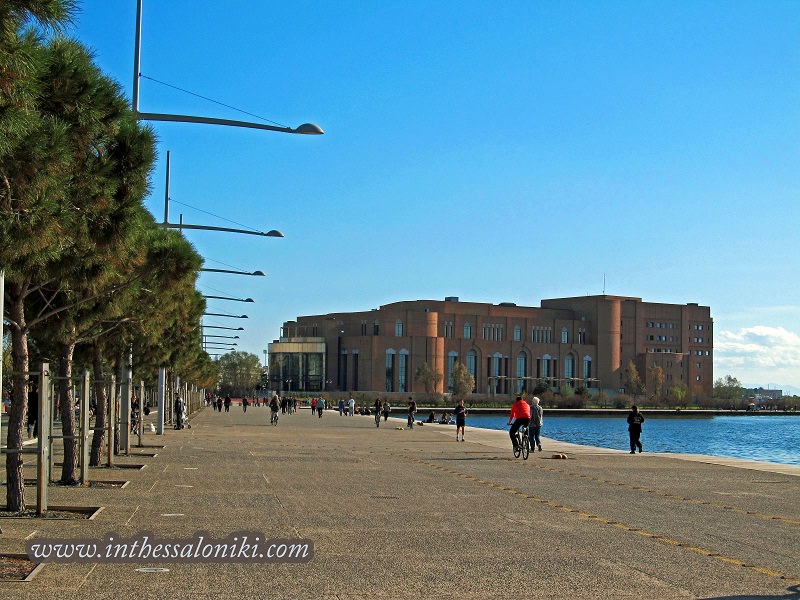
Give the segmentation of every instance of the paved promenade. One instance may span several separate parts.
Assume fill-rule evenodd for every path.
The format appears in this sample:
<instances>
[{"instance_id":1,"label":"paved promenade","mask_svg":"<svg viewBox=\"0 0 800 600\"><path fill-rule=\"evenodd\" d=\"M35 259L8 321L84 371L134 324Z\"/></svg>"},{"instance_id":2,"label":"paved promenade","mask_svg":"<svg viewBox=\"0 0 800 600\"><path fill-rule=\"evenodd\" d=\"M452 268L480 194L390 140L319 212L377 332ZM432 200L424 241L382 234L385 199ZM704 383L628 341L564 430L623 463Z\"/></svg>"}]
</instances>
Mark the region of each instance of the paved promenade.
<instances>
[{"instance_id":1,"label":"paved promenade","mask_svg":"<svg viewBox=\"0 0 800 600\"><path fill-rule=\"evenodd\" d=\"M371 417L342 417L330 410L320 419L303 410L270 427L268 409L251 407L245 415L236 405L228 414L205 409L193 418L191 429L146 435L146 448L132 450L137 455L117 458L120 464L145 464L145 469L91 469L94 480L129 480L126 488L50 489L53 505L104 507L93 520L0 519L0 553L24 552L27 538L86 539L101 543L111 531L128 538L147 531L162 539L188 539L199 531L219 539L241 531L260 531L267 537L311 540L315 558L308 564L202 563L109 563L45 564L28 583L0 583L0 598L14 598L368 598L800 598L800 468L649 453L639 455L544 440L545 452L532 454L528 461L513 458L506 433L468 428L464 444L455 441L454 426L425 425L402 431L403 420L391 420L377 430ZM27 487L28 503L35 503L35 487ZM142 566L169 570L141 572ZM551 458L562 451L568 460Z\"/></svg>"}]
</instances>

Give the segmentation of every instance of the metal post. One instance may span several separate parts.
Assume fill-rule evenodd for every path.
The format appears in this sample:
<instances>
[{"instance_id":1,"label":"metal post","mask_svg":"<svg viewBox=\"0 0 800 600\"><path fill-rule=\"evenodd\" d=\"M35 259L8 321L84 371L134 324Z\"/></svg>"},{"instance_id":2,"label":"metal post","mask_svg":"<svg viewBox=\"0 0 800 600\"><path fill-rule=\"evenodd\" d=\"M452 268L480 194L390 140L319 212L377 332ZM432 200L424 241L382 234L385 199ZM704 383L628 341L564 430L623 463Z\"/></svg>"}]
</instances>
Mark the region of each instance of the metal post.
<instances>
[{"instance_id":1,"label":"metal post","mask_svg":"<svg viewBox=\"0 0 800 600\"><path fill-rule=\"evenodd\" d=\"M109 394L108 407L108 454L107 467L112 467L114 463L114 452L116 432L115 433L117 414L116 406L117 402L116 385L116 380L114 375L112 374Z\"/></svg>"},{"instance_id":2,"label":"metal post","mask_svg":"<svg viewBox=\"0 0 800 600\"><path fill-rule=\"evenodd\" d=\"M80 478L82 486L87 486L89 482L89 455L91 443L90 440L89 417L90 413L90 372L85 370L83 377L81 397L80 424L81 447L80 466Z\"/></svg>"},{"instance_id":3,"label":"metal post","mask_svg":"<svg viewBox=\"0 0 800 600\"><path fill-rule=\"evenodd\" d=\"M158 414L156 422L157 435L163 435L164 431L166 394L166 367L160 367L158 377L158 391L157 395L158 409Z\"/></svg>"},{"instance_id":4,"label":"metal post","mask_svg":"<svg viewBox=\"0 0 800 600\"><path fill-rule=\"evenodd\" d=\"M134 73L132 97L132 108L135 115L138 119L139 99L140 69L141 24L142 22L142 0L137 0L137 15L135 37L134 66Z\"/></svg>"},{"instance_id":5,"label":"metal post","mask_svg":"<svg viewBox=\"0 0 800 600\"><path fill-rule=\"evenodd\" d=\"M4 339L3 321L4 307L4 270L0 269L0 340ZM2 384L3 382L3 377L2 360L0 357L0 413L4 410L4 397ZM2 435L2 419L0 414L0 446L1 448L3 439Z\"/></svg>"},{"instance_id":6,"label":"metal post","mask_svg":"<svg viewBox=\"0 0 800 600\"><path fill-rule=\"evenodd\" d=\"M170 183L170 152L168 149L166 156L166 174L165 197L164 220L164 224L167 224L169 221L169 205Z\"/></svg>"},{"instance_id":7,"label":"metal post","mask_svg":"<svg viewBox=\"0 0 800 600\"><path fill-rule=\"evenodd\" d=\"M40 367L39 382L38 430L37 481L37 516L42 516L48 509L48 487L50 476L50 468L49 455L52 431L51 412L52 397L49 393L49 363L42 363Z\"/></svg>"},{"instance_id":8,"label":"metal post","mask_svg":"<svg viewBox=\"0 0 800 600\"><path fill-rule=\"evenodd\" d=\"M144 415L145 393L145 386L143 381L139 381L137 396L139 400L138 431L138 447L142 447L143 443L142 441L144 429Z\"/></svg>"}]
</instances>

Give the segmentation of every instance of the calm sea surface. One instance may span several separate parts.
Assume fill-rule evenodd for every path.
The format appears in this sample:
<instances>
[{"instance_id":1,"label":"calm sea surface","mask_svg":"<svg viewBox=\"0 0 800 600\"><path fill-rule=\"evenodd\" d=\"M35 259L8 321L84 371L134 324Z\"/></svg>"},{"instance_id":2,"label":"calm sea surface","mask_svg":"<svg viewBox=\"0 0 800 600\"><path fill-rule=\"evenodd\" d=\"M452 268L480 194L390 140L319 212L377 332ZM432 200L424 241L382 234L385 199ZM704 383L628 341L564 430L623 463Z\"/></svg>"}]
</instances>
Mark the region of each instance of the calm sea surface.
<instances>
[{"instance_id":1,"label":"calm sea surface","mask_svg":"<svg viewBox=\"0 0 800 600\"><path fill-rule=\"evenodd\" d=\"M800 416L766 416L652 417L645 414L646 420L643 427L642 440L645 451L701 454L787 464L800 465ZM551 416L545 413L543 436L566 442L600 447L629 450L626 418L602 416ZM507 417L494 415L468 415L467 426L507 430Z\"/></svg>"}]
</instances>

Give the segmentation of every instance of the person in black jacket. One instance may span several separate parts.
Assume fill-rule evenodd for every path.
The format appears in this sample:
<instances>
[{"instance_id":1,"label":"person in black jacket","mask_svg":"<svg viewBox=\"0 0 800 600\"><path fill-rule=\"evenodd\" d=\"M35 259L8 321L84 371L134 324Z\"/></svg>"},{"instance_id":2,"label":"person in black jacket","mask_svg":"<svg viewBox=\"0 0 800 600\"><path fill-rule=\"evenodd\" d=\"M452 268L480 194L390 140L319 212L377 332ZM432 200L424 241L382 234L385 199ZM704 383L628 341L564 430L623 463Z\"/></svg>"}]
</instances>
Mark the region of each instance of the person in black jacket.
<instances>
[{"instance_id":1,"label":"person in black jacket","mask_svg":"<svg viewBox=\"0 0 800 600\"><path fill-rule=\"evenodd\" d=\"M638 410L637 406L633 405L627 419L630 442L630 454L634 454L637 448L641 454L643 447L640 438L642 430L642 425L645 419L643 415Z\"/></svg>"}]
</instances>

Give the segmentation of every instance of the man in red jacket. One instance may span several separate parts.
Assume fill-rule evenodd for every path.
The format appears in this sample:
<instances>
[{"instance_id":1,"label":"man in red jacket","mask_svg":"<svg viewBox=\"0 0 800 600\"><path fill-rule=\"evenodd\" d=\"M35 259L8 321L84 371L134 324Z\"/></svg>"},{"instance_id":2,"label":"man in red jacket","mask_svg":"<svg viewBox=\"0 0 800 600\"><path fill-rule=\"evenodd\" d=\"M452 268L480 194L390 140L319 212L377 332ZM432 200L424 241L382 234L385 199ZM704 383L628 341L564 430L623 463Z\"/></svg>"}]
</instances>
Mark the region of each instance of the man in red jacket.
<instances>
[{"instance_id":1,"label":"man in red jacket","mask_svg":"<svg viewBox=\"0 0 800 600\"><path fill-rule=\"evenodd\" d=\"M511 427L509 432L515 451L517 447L517 441L516 436L517 432L522 426L526 426L530 424L531 416L531 411L530 406L521 396L517 396L516 400L512 405L508 423Z\"/></svg>"}]
</instances>

